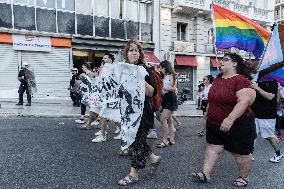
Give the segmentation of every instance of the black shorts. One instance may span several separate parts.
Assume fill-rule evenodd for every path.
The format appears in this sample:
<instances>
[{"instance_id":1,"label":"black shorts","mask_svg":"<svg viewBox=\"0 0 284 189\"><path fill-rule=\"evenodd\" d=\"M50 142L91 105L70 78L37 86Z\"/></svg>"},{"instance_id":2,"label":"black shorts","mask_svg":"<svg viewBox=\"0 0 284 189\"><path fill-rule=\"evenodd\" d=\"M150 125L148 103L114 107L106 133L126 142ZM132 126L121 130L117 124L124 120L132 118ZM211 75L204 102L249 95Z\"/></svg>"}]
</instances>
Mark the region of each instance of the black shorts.
<instances>
[{"instance_id":1,"label":"black shorts","mask_svg":"<svg viewBox=\"0 0 284 189\"><path fill-rule=\"evenodd\" d=\"M172 111L176 111L178 109L178 105L177 96L175 92L170 91L168 92L163 95L162 102L162 107L163 109L167 109Z\"/></svg>"},{"instance_id":2,"label":"black shorts","mask_svg":"<svg viewBox=\"0 0 284 189\"><path fill-rule=\"evenodd\" d=\"M233 125L229 131L227 132L220 131L220 125L212 124L207 122L206 125L206 140L208 144L220 145L224 145L224 149L230 152L242 155L248 155L253 152L254 146L254 140L256 137L256 131L254 115L252 115L247 118L240 120L235 121Z\"/></svg>"}]
</instances>

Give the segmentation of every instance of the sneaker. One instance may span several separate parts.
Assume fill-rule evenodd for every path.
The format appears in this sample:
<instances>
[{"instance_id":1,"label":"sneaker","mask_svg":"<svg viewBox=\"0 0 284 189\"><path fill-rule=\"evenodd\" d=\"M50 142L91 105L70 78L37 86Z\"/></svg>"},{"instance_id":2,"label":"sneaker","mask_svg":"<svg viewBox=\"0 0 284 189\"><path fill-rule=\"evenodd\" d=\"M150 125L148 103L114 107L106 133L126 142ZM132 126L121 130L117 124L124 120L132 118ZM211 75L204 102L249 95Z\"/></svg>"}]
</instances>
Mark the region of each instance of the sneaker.
<instances>
[{"instance_id":1,"label":"sneaker","mask_svg":"<svg viewBox=\"0 0 284 189\"><path fill-rule=\"evenodd\" d=\"M94 125L99 125L99 122L97 120L91 123L92 127Z\"/></svg>"},{"instance_id":2,"label":"sneaker","mask_svg":"<svg viewBox=\"0 0 284 189\"><path fill-rule=\"evenodd\" d=\"M98 136L94 139L92 139L92 142L96 143L105 142L106 141L106 137L104 137L101 135Z\"/></svg>"},{"instance_id":3,"label":"sneaker","mask_svg":"<svg viewBox=\"0 0 284 189\"><path fill-rule=\"evenodd\" d=\"M157 134L155 130L150 130L149 134L147 136L148 139L157 139L157 137L158 139Z\"/></svg>"},{"instance_id":4,"label":"sneaker","mask_svg":"<svg viewBox=\"0 0 284 189\"><path fill-rule=\"evenodd\" d=\"M84 124L85 123L84 120L80 119L79 120L75 120L76 123L80 124Z\"/></svg>"},{"instance_id":5,"label":"sneaker","mask_svg":"<svg viewBox=\"0 0 284 189\"><path fill-rule=\"evenodd\" d=\"M116 134L120 133L120 129L118 128L117 127L114 133Z\"/></svg>"},{"instance_id":6,"label":"sneaker","mask_svg":"<svg viewBox=\"0 0 284 189\"><path fill-rule=\"evenodd\" d=\"M120 134L114 137L115 140L120 140L122 137Z\"/></svg>"},{"instance_id":7,"label":"sneaker","mask_svg":"<svg viewBox=\"0 0 284 189\"><path fill-rule=\"evenodd\" d=\"M278 157L275 153L274 156L268 161L275 163L276 163L280 162L281 158L282 160L283 154L282 152Z\"/></svg>"},{"instance_id":8,"label":"sneaker","mask_svg":"<svg viewBox=\"0 0 284 189\"><path fill-rule=\"evenodd\" d=\"M94 134L97 136L101 136L102 134L100 129L99 131ZM107 134L107 133L108 132L104 133Z\"/></svg>"}]
</instances>

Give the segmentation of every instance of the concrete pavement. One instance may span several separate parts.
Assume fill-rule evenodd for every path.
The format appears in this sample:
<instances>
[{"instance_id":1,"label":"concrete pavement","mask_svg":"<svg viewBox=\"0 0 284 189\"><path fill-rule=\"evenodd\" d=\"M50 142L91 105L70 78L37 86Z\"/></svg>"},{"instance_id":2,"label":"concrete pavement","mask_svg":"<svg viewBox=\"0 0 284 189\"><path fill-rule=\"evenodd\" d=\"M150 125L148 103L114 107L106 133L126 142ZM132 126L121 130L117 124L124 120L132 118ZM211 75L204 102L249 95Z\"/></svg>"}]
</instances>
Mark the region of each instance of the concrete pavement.
<instances>
[{"instance_id":1,"label":"concrete pavement","mask_svg":"<svg viewBox=\"0 0 284 189\"><path fill-rule=\"evenodd\" d=\"M97 144L91 142L97 129L85 131L78 128L80 125L75 123L73 118L35 118L31 117L11 118L0 118L0 169L1 167L0 186L1 189L121 189L130 187L119 187L116 182L129 172L129 157L121 157L117 155L120 145L120 140L113 140L115 128L114 123L109 122L109 130L106 142ZM138 183L130 188L137 189L237 189L231 185L233 180L240 175L231 154L225 152L215 167L211 178L211 182L206 184L197 183L190 179L190 174L201 169L204 156L204 152L206 144L205 137L198 137L196 133L199 129L202 122L202 118L197 118L181 117L182 127L176 132L175 137L176 144L162 149L156 148L156 143L160 142L162 126L156 122L156 128L158 133L159 139L155 140L151 139L149 143L154 153L162 156L161 164L155 176L151 177L149 174L149 164L140 172L141 176ZM284 167L284 158L280 163L275 164L268 161L272 156L274 152L269 143L262 139L258 139L254 155L255 160L250 179L247 189L284 189L283 177Z\"/></svg>"},{"instance_id":2,"label":"concrete pavement","mask_svg":"<svg viewBox=\"0 0 284 189\"><path fill-rule=\"evenodd\" d=\"M18 99L14 99L0 99L1 108L0 109L0 117L30 116L37 117L78 117L80 114L80 107L76 107L72 106L72 101L68 98L52 98L36 99L32 99L32 106L28 107L29 106L17 106ZM174 114L179 117L198 117L202 116L202 110L196 110L195 102L187 101L180 105L178 111ZM88 109L87 112L88 115Z\"/></svg>"}]
</instances>

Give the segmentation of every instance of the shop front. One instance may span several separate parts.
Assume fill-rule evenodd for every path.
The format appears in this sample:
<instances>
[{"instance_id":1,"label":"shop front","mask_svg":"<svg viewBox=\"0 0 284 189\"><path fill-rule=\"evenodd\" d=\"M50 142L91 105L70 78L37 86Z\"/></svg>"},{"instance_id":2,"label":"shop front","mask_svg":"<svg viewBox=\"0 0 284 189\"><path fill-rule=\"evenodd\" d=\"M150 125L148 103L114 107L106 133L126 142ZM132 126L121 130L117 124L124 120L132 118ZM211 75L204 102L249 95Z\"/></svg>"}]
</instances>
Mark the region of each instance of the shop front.
<instances>
[{"instance_id":1,"label":"shop front","mask_svg":"<svg viewBox=\"0 0 284 189\"><path fill-rule=\"evenodd\" d=\"M193 100L193 78L194 70L198 65L195 56L183 55L175 55L175 63L174 68L177 73L178 86L178 90L179 94L184 93L185 91L187 100Z\"/></svg>"},{"instance_id":2,"label":"shop front","mask_svg":"<svg viewBox=\"0 0 284 189\"><path fill-rule=\"evenodd\" d=\"M0 84L1 92L0 96L3 98L13 98L18 96L17 92L19 84L17 77L18 73L22 66L23 62L29 63L30 67L34 72L36 78L37 88L37 93L33 95L35 98L54 97L68 97L69 93L68 89L69 85L71 62L71 39L47 37L1 33L0 33L0 60L1 64L0 71Z\"/></svg>"},{"instance_id":3,"label":"shop front","mask_svg":"<svg viewBox=\"0 0 284 189\"><path fill-rule=\"evenodd\" d=\"M220 64L220 60L218 57L216 60L216 57L210 57L210 75L214 76L215 78L219 73Z\"/></svg>"}]
</instances>

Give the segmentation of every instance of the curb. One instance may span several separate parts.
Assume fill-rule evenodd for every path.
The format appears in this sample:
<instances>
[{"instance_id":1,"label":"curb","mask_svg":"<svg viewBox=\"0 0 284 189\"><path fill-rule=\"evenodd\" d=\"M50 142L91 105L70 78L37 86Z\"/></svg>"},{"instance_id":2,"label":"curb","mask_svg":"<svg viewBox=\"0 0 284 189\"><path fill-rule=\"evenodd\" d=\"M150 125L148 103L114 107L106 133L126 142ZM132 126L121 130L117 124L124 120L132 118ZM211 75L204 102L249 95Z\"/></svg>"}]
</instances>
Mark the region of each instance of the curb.
<instances>
[{"instance_id":1,"label":"curb","mask_svg":"<svg viewBox=\"0 0 284 189\"><path fill-rule=\"evenodd\" d=\"M25 114L21 113L7 112L0 112L0 118L18 118L23 117L40 118L77 118L81 115L77 114ZM203 117L203 115L175 115L178 117L183 118L190 117L194 118ZM88 114L86 114L86 117L88 117Z\"/></svg>"}]
</instances>

